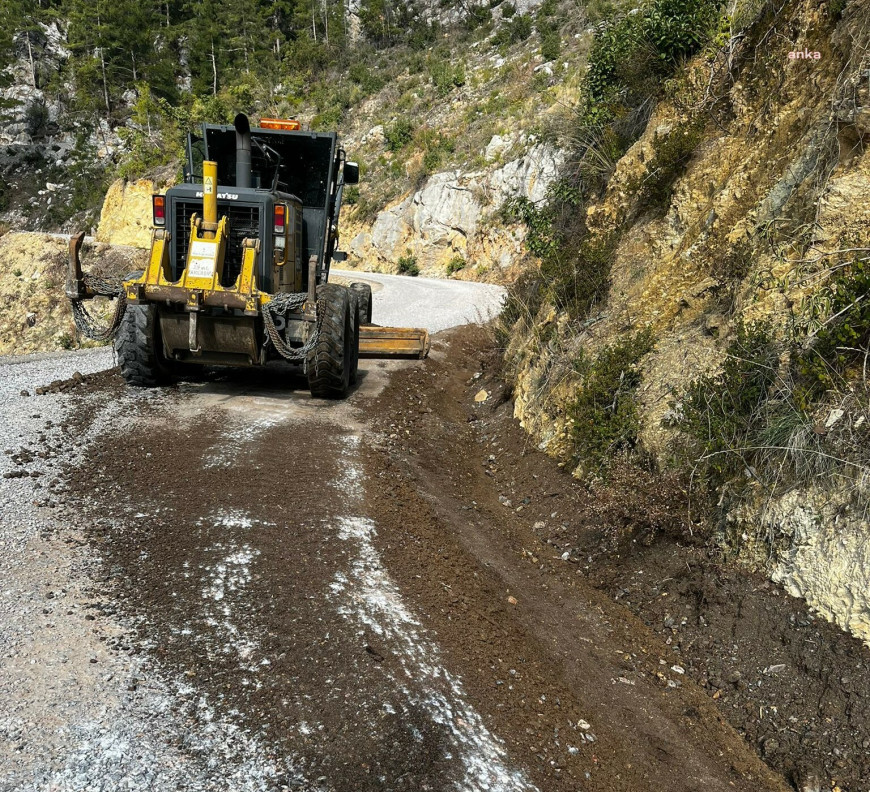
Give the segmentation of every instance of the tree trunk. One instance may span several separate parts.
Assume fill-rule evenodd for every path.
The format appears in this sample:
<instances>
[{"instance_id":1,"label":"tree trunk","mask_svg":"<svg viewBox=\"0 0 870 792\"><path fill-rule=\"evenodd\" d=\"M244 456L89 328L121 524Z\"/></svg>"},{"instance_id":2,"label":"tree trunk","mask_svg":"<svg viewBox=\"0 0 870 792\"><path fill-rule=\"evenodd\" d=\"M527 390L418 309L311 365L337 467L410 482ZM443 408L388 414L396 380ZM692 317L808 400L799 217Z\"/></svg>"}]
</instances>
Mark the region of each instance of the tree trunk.
<instances>
[{"instance_id":1,"label":"tree trunk","mask_svg":"<svg viewBox=\"0 0 870 792\"><path fill-rule=\"evenodd\" d=\"M28 53L30 64L32 79L33 87L38 89L37 82L37 78L34 59L33 57L32 48L29 31L25 33L27 42Z\"/></svg>"},{"instance_id":2,"label":"tree trunk","mask_svg":"<svg viewBox=\"0 0 870 792\"><path fill-rule=\"evenodd\" d=\"M101 68L104 93L104 98L107 111L107 114L111 112L107 82L106 66L104 54L104 50L101 46L99 49L100 53Z\"/></svg>"},{"instance_id":3,"label":"tree trunk","mask_svg":"<svg viewBox=\"0 0 870 792\"><path fill-rule=\"evenodd\" d=\"M214 43L212 39L211 48L211 59L213 71L213 95L217 95L218 78L216 64L216 58L215 54Z\"/></svg>"},{"instance_id":4,"label":"tree trunk","mask_svg":"<svg viewBox=\"0 0 870 792\"><path fill-rule=\"evenodd\" d=\"M248 42L247 25L243 23L243 46L245 65L245 73L248 74L250 73L249 63Z\"/></svg>"}]
</instances>

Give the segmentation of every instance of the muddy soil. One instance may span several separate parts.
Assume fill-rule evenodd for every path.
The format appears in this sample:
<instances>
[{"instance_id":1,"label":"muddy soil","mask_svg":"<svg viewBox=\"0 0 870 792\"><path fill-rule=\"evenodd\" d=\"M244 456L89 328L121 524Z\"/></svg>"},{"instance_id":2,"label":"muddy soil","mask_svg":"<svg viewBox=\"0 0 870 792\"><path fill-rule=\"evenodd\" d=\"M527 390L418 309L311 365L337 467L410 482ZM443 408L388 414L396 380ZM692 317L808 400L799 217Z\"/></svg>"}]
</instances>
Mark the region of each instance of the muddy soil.
<instances>
[{"instance_id":1,"label":"muddy soil","mask_svg":"<svg viewBox=\"0 0 870 792\"><path fill-rule=\"evenodd\" d=\"M625 654L625 674L648 674L663 687L693 683L762 760L796 790L837 789L862 792L870 786L870 648L811 613L803 601L791 597L765 577L730 563L718 548L703 540L690 520L686 493L679 479L626 466L615 469L608 483L587 489L563 471L557 463L536 450L513 416L509 394L499 376L499 360L482 329L465 328L454 332L448 355L430 360L423 371L402 371L372 410L379 418L386 467L418 489L420 497L442 511L449 492L467 513L462 522L475 524L478 542L506 541L528 562L529 578L510 591L518 602L555 603L569 588L590 586L643 622L662 641L655 651L648 645L645 664ZM462 572L447 577L437 610L443 640L452 632L467 655L482 617L503 622L507 587L482 616L469 611L461 593L451 588ZM548 625L555 646L577 619L565 612ZM430 565L433 546L414 536L420 568ZM566 646L565 664L583 657L584 644ZM615 635L636 630L629 615L622 624L611 624ZM686 718L698 718L703 707L687 706ZM489 395L485 402L474 401L482 389ZM619 637L628 647L638 636ZM456 536L444 536L441 541L447 548ZM617 616L611 608L602 604L602 611ZM451 619L464 627L449 629ZM530 751L536 740L529 731Z\"/></svg>"},{"instance_id":2,"label":"muddy soil","mask_svg":"<svg viewBox=\"0 0 870 792\"><path fill-rule=\"evenodd\" d=\"M98 587L136 627L123 649L146 654L208 711L228 716L291 768L281 788L337 790L624 790L812 790L813 773L824 787L860 792L866 775L868 652L765 583L733 568L688 534L679 482L627 470L606 490L590 493L534 448L514 419L483 330L466 327L436 339L430 359L391 367L371 362L359 389L346 403L323 404L285 394L287 383L265 379L237 412L226 411L250 385L249 372L203 389L170 389L142 399L127 425L91 443L83 463L66 471L81 525L104 564ZM75 383L83 408L66 429L71 438L84 432L94 400L116 398L123 387L114 372Z\"/></svg>"}]
</instances>

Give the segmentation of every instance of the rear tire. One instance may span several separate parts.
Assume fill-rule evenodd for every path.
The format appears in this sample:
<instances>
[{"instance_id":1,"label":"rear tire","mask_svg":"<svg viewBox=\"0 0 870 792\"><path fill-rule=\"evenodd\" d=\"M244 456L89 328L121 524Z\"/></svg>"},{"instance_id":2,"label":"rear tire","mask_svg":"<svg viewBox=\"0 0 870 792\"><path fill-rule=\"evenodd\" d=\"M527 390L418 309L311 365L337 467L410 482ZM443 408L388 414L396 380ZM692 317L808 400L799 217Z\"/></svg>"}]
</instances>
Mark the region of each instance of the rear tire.
<instances>
[{"instance_id":1,"label":"rear tire","mask_svg":"<svg viewBox=\"0 0 870 792\"><path fill-rule=\"evenodd\" d=\"M358 377L360 325L359 316L359 297L353 290L349 290L351 302L351 315L353 322L352 363L350 381L351 386L356 385Z\"/></svg>"},{"instance_id":2,"label":"rear tire","mask_svg":"<svg viewBox=\"0 0 870 792\"><path fill-rule=\"evenodd\" d=\"M163 359L157 312L155 305L147 304L128 304L119 328L114 338L114 346L122 376L129 385L137 387L154 387L165 383L168 378L168 371Z\"/></svg>"},{"instance_id":3,"label":"rear tire","mask_svg":"<svg viewBox=\"0 0 870 792\"><path fill-rule=\"evenodd\" d=\"M320 325L320 333L316 344L307 357L307 371L311 395L316 398L340 399L346 396L352 380L355 359L358 352L358 340L355 336L356 323L351 313L352 302L349 290L335 284L325 284L317 288L317 308Z\"/></svg>"},{"instance_id":4,"label":"rear tire","mask_svg":"<svg viewBox=\"0 0 870 792\"><path fill-rule=\"evenodd\" d=\"M358 305L357 316L358 318L357 325L363 325L371 324L372 318L372 291L370 285L365 283L355 282L350 284L350 288L356 297Z\"/></svg>"}]
</instances>

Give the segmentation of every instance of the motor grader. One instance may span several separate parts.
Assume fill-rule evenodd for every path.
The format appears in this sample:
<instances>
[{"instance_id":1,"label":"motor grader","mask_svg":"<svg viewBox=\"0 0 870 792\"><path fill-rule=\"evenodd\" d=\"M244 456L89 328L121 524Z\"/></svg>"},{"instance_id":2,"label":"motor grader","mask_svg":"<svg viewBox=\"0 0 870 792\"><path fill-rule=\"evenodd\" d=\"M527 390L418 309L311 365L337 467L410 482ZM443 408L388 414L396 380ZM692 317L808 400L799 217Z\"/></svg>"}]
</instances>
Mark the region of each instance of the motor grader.
<instances>
[{"instance_id":1,"label":"motor grader","mask_svg":"<svg viewBox=\"0 0 870 792\"><path fill-rule=\"evenodd\" d=\"M302 367L313 397L343 398L356 378L359 357L425 357L430 343L425 330L372 325L372 289L365 283L338 284L329 281L331 263L347 259L337 248L339 214L345 186L358 183L359 167L347 159L335 133L304 132L296 121L264 119L254 129L245 115L239 114L232 125L203 125L201 135L189 135L183 182L152 198L153 223L152 240L147 267L115 283L83 273L80 261L83 234L71 238L67 288L78 330L90 337L113 341L122 375L131 386L156 386L175 376L190 376L203 366L266 366L281 362ZM99 295L118 298L109 327L99 327L84 302Z\"/></svg>"}]
</instances>

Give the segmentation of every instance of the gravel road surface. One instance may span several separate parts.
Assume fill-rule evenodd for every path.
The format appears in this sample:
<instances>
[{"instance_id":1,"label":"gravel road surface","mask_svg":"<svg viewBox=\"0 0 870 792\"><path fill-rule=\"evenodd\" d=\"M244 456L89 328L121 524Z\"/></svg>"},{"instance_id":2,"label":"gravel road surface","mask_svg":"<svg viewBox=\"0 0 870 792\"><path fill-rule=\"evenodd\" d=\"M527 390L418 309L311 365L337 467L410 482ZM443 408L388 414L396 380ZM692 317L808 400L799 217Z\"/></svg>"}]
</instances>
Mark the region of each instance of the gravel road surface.
<instances>
[{"instance_id":1,"label":"gravel road surface","mask_svg":"<svg viewBox=\"0 0 870 792\"><path fill-rule=\"evenodd\" d=\"M358 389L343 403L311 400L302 380L246 370L155 391L127 390L104 350L1 362L0 494L0 701L0 790L252 790L542 792L569 790L785 790L697 688L671 671L660 685L667 649L638 622L601 596L531 566L506 506L484 491L467 390L475 375L473 364L452 361L453 347L437 338L429 361L365 361ZM364 275L376 283L375 321L440 329L496 310L501 293L491 286ZM52 380L68 380L36 396ZM415 434L436 443L427 450Z\"/></svg>"}]
</instances>

